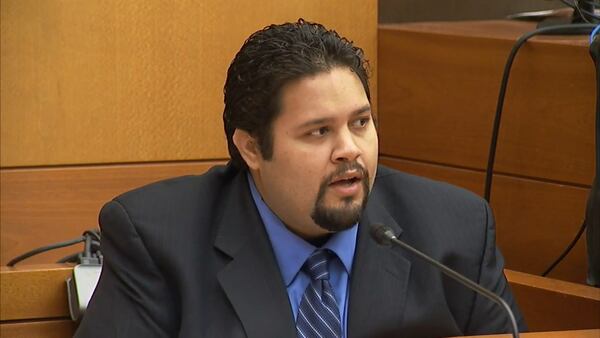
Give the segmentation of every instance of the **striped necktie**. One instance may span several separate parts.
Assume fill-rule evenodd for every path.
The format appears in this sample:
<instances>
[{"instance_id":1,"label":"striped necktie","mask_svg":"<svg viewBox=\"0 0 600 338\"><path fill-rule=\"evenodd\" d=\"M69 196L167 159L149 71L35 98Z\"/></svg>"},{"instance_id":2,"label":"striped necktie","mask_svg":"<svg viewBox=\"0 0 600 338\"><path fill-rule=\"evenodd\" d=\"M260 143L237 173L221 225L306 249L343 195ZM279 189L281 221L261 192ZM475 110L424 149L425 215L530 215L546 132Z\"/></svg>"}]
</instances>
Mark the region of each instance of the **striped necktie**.
<instances>
[{"instance_id":1,"label":"striped necktie","mask_svg":"<svg viewBox=\"0 0 600 338\"><path fill-rule=\"evenodd\" d=\"M297 333L298 337L305 338L319 337L324 338L341 337L341 323L339 310L329 280L328 264L331 254L327 251L319 249L314 252L306 261L303 267L303 271L310 275L311 281L305 291L300 304L296 322Z\"/></svg>"}]
</instances>

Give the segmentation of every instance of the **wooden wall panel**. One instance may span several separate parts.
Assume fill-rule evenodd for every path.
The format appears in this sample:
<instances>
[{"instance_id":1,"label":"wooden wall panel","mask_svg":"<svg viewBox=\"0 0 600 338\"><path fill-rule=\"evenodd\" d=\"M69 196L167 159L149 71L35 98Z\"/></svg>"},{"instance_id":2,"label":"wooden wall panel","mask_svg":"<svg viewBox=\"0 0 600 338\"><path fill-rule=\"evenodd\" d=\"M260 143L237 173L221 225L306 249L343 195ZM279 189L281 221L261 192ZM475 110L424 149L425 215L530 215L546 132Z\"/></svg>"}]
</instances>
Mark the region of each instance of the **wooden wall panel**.
<instances>
[{"instance_id":1,"label":"wooden wall panel","mask_svg":"<svg viewBox=\"0 0 600 338\"><path fill-rule=\"evenodd\" d=\"M158 163L152 164L123 165L34 169L4 169L0 171L0 212L1 226L0 265L4 265L11 259L25 252L38 247L78 237L87 229L98 228L97 218L100 208L108 201L119 194L131 189L156 181L170 177L202 173L217 164L224 164L224 161ZM42 263L51 263L69 254L82 251L82 244L45 253L26 260L21 264Z\"/></svg>"},{"instance_id":2,"label":"wooden wall panel","mask_svg":"<svg viewBox=\"0 0 600 338\"><path fill-rule=\"evenodd\" d=\"M168 2L153 0L67 1L3 0L1 8L1 147L0 163L5 167L92 163L111 163L224 158L227 154L221 119L223 96L222 89L228 65L249 34L269 24L304 19L323 23L351 39L364 48L373 67L372 92L377 93L376 61L377 57L377 4L376 0L234 1L186 1Z\"/></svg>"},{"instance_id":3,"label":"wooden wall panel","mask_svg":"<svg viewBox=\"0 0 600 338\"><path fill-rule=\"evenodd\" d=\"M76 328L76 324L69 319L63 319L61 320L52 320L44 321L26 322L4 323L0 323L0 336L14 338L59 338L72 337Z\"/></svg>"},{"instance_id":4,"label":"wooden wall panel","mask_svg":"<svg viewBox=\"0 0 600 338\"><path fill-rule=\"evenodd\" d=\"M540 36L532 39L521 48L514 62L508 86L499 138L491 203L497 219L498 242L505 256L508 268L538 274L545 270L575 236L583 219L586 200L594 171L594 66L589 56L587 36ZM504 21L412 23L380 26L379 47L380 84L379 111L381 152L384 162L400 169L452 183L482 194L491 132L502 73L509 51L519 36L536 28L534 23ZM551 275L556 278L584 283L587 270L584 235L573 250Z\"/></svg>"},{"instance_id":5,"label":"wooden wall panel","mask_svg":"<svg viewBox=\"0 0 600 338\"><path fill-rule=\"evenodd\" d=\"M597 338L600 333L600 329L589 329L587 330L578 330L556 331L534 332L529 332L521 333L519 337L528 338ZM514 335L506 333L508 334L481 335L473 336L469 337L486 338L510 338ZM447 337L450 338L461 338L459 337Z\"/></svg>"},{"instance_id":6,"label":"wooden wall panel","mask_svg":"<svg viewBox=\"0 0 600 338\"><path fill-rule=\"evenodd\" d=\"M486 164L492 125L503 68L512 45L521 34L534 29L533 23L501 21L484 22L422 23L380 26L379 43L380 92L379 101L381 154L474 169L484 169ZM587 38L583 36L559 37L535 37L521 49L513 65L506 98L498 149L496 170L501 173L586 185L591 183L594 167L593 160L594 138L594 68L587 50Z\"/></svg>"},{"instance_id":7,"label":"wooden wall panel","mask_svg":"<svg viewBox=\"0 0 600 338\"><path fill-rule=\"evenodd\" d=\"M10 306L3 307L0 319L0 332L2 336L17 337L64 337L71 336L75 325L68 320L67 299L64 289L64 278L72 273L72 266L58 264L40 266L32 265L14 268L2 267L0 273L3 287L1 291L3 303ZM600 290L592 287L541 277L509 270L504 271L531 331L539 331L594 328L600 327L600 317L594 315L600 310ZM57 336L56 331L63 334Z\"/></svg>"},{"instance_id":8,"label":"wooden wall panel","mask_svg":"<svg viewBox=\"0 0 600 338\"><path fill-rule=\"evenodd\" d=\"M586 199L589 189L573 186L557 184L496 174L491 206L495 214L497 229L497 243L506 259L506 268L538 275L542 273L562 252L575 236L583 218ZM454 184L470 190L481 195L485 174L481 171L470 170L406 160L383 157L381 163L406 172ZM585 236L583 236L573 250L565 259L550 275L549 277L581 283L585 283L587 268L585 246Z\"/></svg>"},{"instance_id":9,"label":"wooden wall panel","mask_svg":"<svg viewBox=\"0 0 600 338\"><path fill-rule=\"evenodd\" d=\"M0 312L0 321L59 318L69 317L67 298L66 278L72 276L73 266L58 264L50 264L46 265L26 265L22 267L1 267L0 293L2 301L2 306Z\"/></svg>"},{"instance_id":10,"label":"wooden wall panel","mask_svg":"<svg viewBox=\"0 0 600 338\"><path fill-rule=\"evenodd\" d=\"M501 175L497 175L491 204L495 214L498 225L498 232L497 239L501 248L505 248L504 253L507 263L507 268L534 274L541 274L562 252L572 240L580 227L585 211L585 204L589 189L565 185L544 182ZM582 236L577 245L566 259L552 272L551 277L585 284L587 269L587 255L585 249L585 236Z\"/></svg>"},{"instance_id":11,"label":"wooden wall panel","mask_svg":"<svg viewBox=\"0 0 600 338\"><path fill-rule=\"evenodd\" d=\"M447 182L471 191L479 195L483 195L483 189L485 176L483 172L464 168L458 168L435 164L396 158L385 156L380 156L380 164L382 164L415 175L427 177L435 180Z\"/></svg>"},{"instance_id":12,"label":"wooden wall panel","mask_svg":"<svg viewBox=\"0 0 600 338\"><path fill-rule=\"evenodd\" d=\"M37 247L77 237L86 229L97 228L97 214L103 204L120 193L148 183L169 177L191 174L199 174L220 162L179 162L171 163L43 169L5 169L0 172L2 233L0 251L0 264L6 264L11 258ZM507 268L539 274L557 257L576 233L587 193L586 189L505 176L496 174L492 205L496 215L498 231L498 242L507 260ZM484 176L483 172L391 158L383 157L380 163L408 172L455 184L481 194ZM558 266L551 276L566 280L581 282L585 280L585 262L584 237L562 264ZM81 250L81 244L29 258L24 264L41 263L50 263L71 253Z\"/></svg>"},{"instance_id":13,"label":"wooden wall panel","mask_svg":"<svg viewBox=\"0 0 600 338\"><path fill-rule=\"evenodd\" d=\"M504 270L514 295L525 318L529 331L544 331L567 330L600 328L600 289L559 280L541 277L510 270Z\"/></svg>"}]
</instances>

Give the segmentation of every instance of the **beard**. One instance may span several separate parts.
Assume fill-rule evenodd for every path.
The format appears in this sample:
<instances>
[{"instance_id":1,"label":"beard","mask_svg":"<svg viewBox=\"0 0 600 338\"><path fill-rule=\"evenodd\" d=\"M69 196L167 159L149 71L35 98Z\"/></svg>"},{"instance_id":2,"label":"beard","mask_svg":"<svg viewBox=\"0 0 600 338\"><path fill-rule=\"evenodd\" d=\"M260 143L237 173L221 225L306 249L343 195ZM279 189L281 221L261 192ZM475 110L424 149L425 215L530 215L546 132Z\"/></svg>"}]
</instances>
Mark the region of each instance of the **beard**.
<instances>
[{"instance_id":1,"label":"beard","mask_svg":"<svg viewBox=\"0 0 600 338\"><path fill-rule=\"evenodd\" d=\"M359 221L367 202L370 189L369 186L369 174L361 165L356 162L349 162L341 165L331 174L322 181L313 209L311 213L311 217L318 226L330 232L339 232L350 228ZM325 200L325 195L332 180L350 170L356 170L360 173L362 177L361 181L363 193L362 200L357 203L353 196L346 197L341 200L341 205L336 207L327 207Z\"/></svg>"}]
</instances>

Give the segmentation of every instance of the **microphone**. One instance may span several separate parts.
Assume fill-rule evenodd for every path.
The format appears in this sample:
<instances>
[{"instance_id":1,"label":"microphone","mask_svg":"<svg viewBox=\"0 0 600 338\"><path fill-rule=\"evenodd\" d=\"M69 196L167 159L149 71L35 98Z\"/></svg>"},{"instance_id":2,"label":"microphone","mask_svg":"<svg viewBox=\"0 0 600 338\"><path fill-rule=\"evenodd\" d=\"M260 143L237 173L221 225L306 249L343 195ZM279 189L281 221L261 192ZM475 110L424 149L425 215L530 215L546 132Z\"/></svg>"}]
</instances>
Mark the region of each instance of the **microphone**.
<instances>
[{"instance_id":1,"label":"microphone","mask_svg":"<svg viewBox=\"0 0 600 338\"><path fill-rule=\"evenodd\" d=\"M505 309L512 325L512 337L519 338L519 333L515 318L509 306L502 298L459 273L423 253L409 245L398 239L390 228L381 224L370 224L370 233L372 238L380 245L389 246L393 244L398 245L423 260L439 269L444 274L479 294L491 300Z\"/></svg>"}]
</instances>

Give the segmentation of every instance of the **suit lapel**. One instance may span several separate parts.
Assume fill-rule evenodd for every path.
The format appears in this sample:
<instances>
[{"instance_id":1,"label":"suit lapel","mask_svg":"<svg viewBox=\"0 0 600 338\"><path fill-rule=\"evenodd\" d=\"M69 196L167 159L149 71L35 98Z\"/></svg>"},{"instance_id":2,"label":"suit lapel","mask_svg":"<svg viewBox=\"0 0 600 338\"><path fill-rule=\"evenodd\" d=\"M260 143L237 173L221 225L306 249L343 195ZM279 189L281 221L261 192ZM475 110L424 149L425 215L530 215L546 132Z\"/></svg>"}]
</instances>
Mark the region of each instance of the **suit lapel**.
<instances>
[{"instance_id":1,"label":"suit lapel","mask_svg":"<svg viewBox=\"0 0 600 338\"><path fill-rule=\"evenodd\" d=\"M410 269L410 262L402 256L400 251L379 245L369 236L369 225L373 223L379 223L390 226L399 237L402 230L381 204L373 193L370 198L360 223L356 253L351 274L348 321L348 338L369 337L380 334L384 335L399 327L402 320L405 307Z\"/></svg>"},{"instance_id":2,"label":"suit lapel","mask_svg":"<svg viewBox=\"0 0 600 338\"><path fill-rule=\"evenodd\" d=\"M225 212L218 223L215 247L230 257L231 261L218 273L218 280L242 324L248 338L271 337L296 337L295 326L286 290L267 235L248 188L244 172L234 178L231 189L226 194L228 199L224 207ZM350 281L350 294L348 308L348 338L368 337L378 333L385 333L399 327L402 320L406 302L410 267L410 262L402 256L400 251L381 246L370 238L368 226L373 223L380 223L390 226L399 237L402 231L400 227L378 200L376 195L372 193L360 223L357 245Z\"/></svg>"},{"instance_id":3,"label":"suit lapel","mask_svg":"<svg viewBox=\"0 0 600 338\"><path fill-rule=\"evenodd\" d=\"M225 213L218 225L218 231L214 246L231 257L231 261L218 273L218 280L241 322L248 337L291 337L296 335L291 309L284 284L265 230L259 215L252 200L244 173L239 173L232 184L232 188L228 193L229 198L224 209Z\"/></svg>"}]
</instances>

